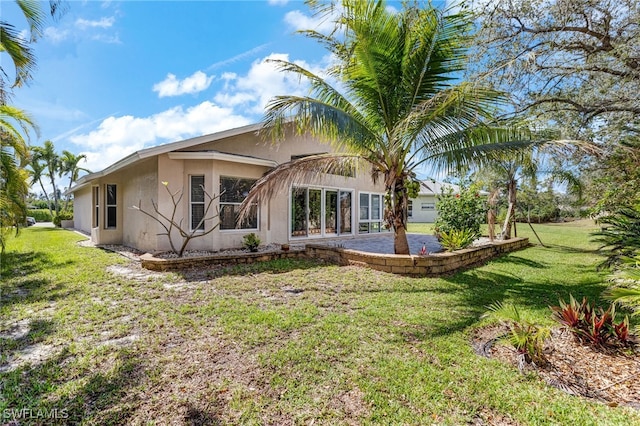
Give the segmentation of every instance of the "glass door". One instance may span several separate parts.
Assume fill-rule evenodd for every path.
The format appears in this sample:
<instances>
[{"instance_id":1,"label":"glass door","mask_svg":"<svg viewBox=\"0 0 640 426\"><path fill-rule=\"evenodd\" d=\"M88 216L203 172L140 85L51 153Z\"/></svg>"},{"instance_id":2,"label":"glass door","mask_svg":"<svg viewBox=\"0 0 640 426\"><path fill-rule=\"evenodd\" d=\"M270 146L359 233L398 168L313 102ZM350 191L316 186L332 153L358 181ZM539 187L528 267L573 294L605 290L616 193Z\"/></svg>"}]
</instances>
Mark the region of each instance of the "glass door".
<instances>
[{"instance_id":1,"label":"glass door","mask_svg":"<svg viewBox=\"0 0 640 426\"><path fill-rule=\"evenodd\" d=\"M339 222L339 234L351 234L352 230L352 193L345 191L340 191L340 199Z\"/></svg>"},{"instance_id":2,"label":"glass door","mask_svg":"<svg viewBox=\"0 0 640 426\"><path fill-rule=\"evenodd\" d=\"M309 210L308 221L309 226L308 229L308 235L312 236L314 235L319 236L322 231L322 190L318 189L308 189L308 212Z\"/></svg>"},{"instance_id":3,"label":"glass door","mask_svg":"<svg viewBox=\"0 0 640 426\"><path fill-rule=\"evenodd\" d=\"M307 223L306 202L307 190L304 188L292 188L291 213L291 236L296 237L307 236Z\"/></svg>"}]
</instances>

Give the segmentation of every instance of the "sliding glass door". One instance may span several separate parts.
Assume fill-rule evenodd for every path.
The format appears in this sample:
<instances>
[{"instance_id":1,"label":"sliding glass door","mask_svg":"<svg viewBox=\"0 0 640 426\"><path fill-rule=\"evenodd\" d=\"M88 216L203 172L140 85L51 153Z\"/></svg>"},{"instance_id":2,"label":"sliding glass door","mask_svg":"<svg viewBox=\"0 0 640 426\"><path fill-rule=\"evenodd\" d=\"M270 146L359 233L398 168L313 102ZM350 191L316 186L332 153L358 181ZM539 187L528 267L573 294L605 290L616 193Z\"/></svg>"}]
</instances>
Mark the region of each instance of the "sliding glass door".
<instances>
[{"instance_id":1,"label":"sliding glass door","mask_svg":"<svg viewBox=\"0 0 640 426\"><path fill-rule=\"evenodd\" d=\"M293 187L291 193L291 237L332 236L343 234L352 234L352 192L332 189L306 188Z\"/></svg>"}]
</instances>

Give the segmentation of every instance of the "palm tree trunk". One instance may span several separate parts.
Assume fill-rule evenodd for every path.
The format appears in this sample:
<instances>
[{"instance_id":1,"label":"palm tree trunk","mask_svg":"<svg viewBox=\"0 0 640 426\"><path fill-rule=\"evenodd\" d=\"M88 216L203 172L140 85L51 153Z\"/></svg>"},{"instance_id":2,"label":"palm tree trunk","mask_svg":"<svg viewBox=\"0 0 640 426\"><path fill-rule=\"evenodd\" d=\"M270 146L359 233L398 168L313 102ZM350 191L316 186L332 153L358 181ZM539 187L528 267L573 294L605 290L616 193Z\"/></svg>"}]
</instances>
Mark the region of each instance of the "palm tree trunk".
<instances>
[{"instance_id":1,"label":"palm tree trunk","mask_svg":"<svg viewBox=\"0 0 640 426\"><path fill-rule=\"evenodd\" d=\"M517 183L515 179L511 179L508 184L508 194L509 204L505 220L501 234L501 239L506 240L511 238L512 219L515 212L516 198Z\"/></svg>"},{"instance_id":2,"label":"palm tree trunk","mask_svg":"<svg viewBox=\"0 0 640 426\"><path fill-rule=\"evenodd\" d=\"M410 254L410 250L406 233L406 207L408 204L408 194L402 180L396 180L391 193L391 197L392 224L394 231L394 254L408 255Z\"/></svg>"},{"instance_id":3,"label":"palm tree trunk","mask_svg":"<svg viewBox=\"0 0 640 426\"><path fill-rule=\"evenodd\" d=\"M487 216L488 230L490 241L494 242L495 233L496 208L497 201L498 199L499 191L496 187L490 194L488 198L488 209Z\"/></svg>"}]
</instances>

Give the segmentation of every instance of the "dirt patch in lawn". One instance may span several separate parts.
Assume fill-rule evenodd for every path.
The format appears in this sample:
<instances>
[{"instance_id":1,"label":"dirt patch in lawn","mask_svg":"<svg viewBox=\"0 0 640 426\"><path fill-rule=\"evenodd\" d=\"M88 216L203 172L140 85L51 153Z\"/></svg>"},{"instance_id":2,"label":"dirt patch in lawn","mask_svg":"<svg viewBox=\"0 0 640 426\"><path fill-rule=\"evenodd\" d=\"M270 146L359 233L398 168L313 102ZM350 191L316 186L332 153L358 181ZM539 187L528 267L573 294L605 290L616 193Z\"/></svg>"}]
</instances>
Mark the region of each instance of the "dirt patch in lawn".
<instances>
[{"instance_id":1,"label":"dirt patch in lawn","mask_svg":"<svg viewBox=\"0 0 640 426\"><path fill-rule=\"evenodd\" d=\"M472 346L479 355L493 358L517 367L524 371L533 371L546 383L569 394L594 399L612 406L623 405L640 409L640 353L629 350L601 350L580 342L571 331L565 328L557 328L552 330L550 338L545 342L544 351L546 363L539 365L525 363L513 348L502 343L497 339L506 332L506 328L500 325L477 329L472 336Z\"/></svg>"},{"instance_id":2,"label":"dirt patch in lawn","mask_svg":"<svg viewBox=\"0 0 640 426\"><path fill-rule=\"evenodd\" d=\"M145 387L144 394L139 396L141 402L134 415L130 420L133 424L144 424L149 421L156 421L160 424L236 424L240 422L243 413L235 410L233 402L246 399L259 400L277 398L274 391L270 388L258 364L256 353L235 343L214 335L192 340L177 336L163 342L164 349L162 358L157 358L157 354L149 354L150 359L155 357L155 365L149 367L149 385ZM278 418L277 414L271 413L267 422L274 424L287 424L288 418Z\"/></svg>"}]
</instances>

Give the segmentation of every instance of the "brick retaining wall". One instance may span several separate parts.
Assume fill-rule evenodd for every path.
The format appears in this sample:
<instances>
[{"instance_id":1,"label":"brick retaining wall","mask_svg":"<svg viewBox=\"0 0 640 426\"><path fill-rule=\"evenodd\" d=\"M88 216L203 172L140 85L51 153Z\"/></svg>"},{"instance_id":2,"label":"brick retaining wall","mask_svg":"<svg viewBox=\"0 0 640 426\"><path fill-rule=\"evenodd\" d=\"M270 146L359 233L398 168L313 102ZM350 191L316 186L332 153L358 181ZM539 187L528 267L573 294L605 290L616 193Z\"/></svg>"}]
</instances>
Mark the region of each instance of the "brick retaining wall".
<instances>
[{"instance_id":1,"label":"brick retaining wall","mask_svg":"<svg viewBox=\"0 0 640 426\"><path fill-rule=\"evenodd\" d=\"M313 244L306 244L306 250L309 257L321 259L342 265L359 265L386 272L408 275L437 276L449 273L485 262L490 259L502 254L526 248L530 245L528 238L515 238L505 241L497 241L492 244L450 252L437 253L426 256L381 254L364 252L340 248L336 248Z\"/></svg>"},{"instance_id":2,"label":"brick retaining wall","mask_svg":"<svg viewBox=\"0 0 640 426\"><path fill-rule=\"evenodd\" d=\"M306 244L306 248L301 250L279 251L260 253L248 253L241 255L220 255L201 257L163 259L155 258L149 254L141 255L141 263L144 268L156 271L164 271L215 264L239 264L250 263L280 259L295 259L306 258L321 259L328 262L343 265L359 265L386 272L408 275L431 276L438 276L479 264L502 254L526 248L530 245L528 238L515 238L507 241L497 241L488 245L450 252L437 253L426 256L382 254L365 252L316 244Z\"/></svg>"},{"instance_id":3,"label":"brick retaining wall","mask_svg":"<svg viewBox=\"0 0 640 426\"><path fill-rule=\"evenodd\" d=\"M141 256L141 263L143 268L156 271L166 271L208 265L227 264L245 264L272 260L277 259L291 259L308 258L304 249L297 250L268 252L258 253L248 253L240 255L236 254L232 255L220 255L180 258L169 258L171 259L156 258L152 255L147 253Z\"/></svg>"}]
</instances>

